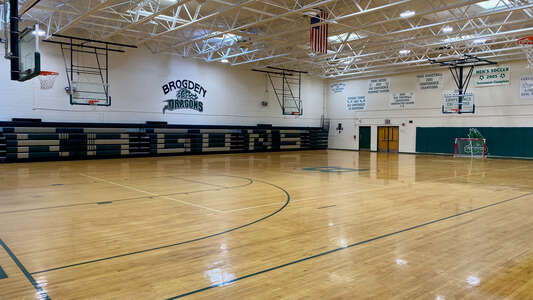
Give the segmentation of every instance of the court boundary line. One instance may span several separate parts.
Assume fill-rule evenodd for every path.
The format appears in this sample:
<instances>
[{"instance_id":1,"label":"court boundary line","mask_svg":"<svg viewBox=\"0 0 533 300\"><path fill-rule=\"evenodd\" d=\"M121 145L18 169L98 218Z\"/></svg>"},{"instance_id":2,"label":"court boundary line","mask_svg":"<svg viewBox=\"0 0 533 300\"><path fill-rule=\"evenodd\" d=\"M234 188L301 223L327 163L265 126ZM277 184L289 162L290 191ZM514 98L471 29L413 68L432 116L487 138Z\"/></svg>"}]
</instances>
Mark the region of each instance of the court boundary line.
<instances>
[{"instance_id":1,"label":"court boundary line","mask_svg":"<svg viewBox=\"0 0 533 300\"><path fill-rule=\"evenodd\" d=\"M47 293L39 283L37 282L20 261L7 245L1 238L0 240L0 245L10 257L17 266L19 269L25 276L32 285L43 300L51 300L51 299Z\"/></svg>"},{"instance_id":2,"label":"court boundary line","mask_svg":"<svg viewBox=\"0 0 533 300\"><path fill-rule=\"evenodd\" d=\"M173 198L169 196L164 196L154 193L147 191L142 190L131 186L121 184L108 180L89 175L81 173L79 173L79 175L96 180L98 180L109 184L114 185L142 193L149 195L153 197L160 197L186 205L192 206L197 208L201 208L212 212L219 213L223 213L223 211L207 207L202 205L196 204L190 202L177 199Z\"/></svg>"},{"instance_id":3,"label":"court boundary line","mask_svg":"<svg viewBox=\"0 0 533 300\"><path fill-rule=\"evenodd\" d=\"M39 274L84 265L128 256L149 252L173 247L191 243L207 239L213 237L229 233L255 224L265 220L277 214L286 208L289 204L291 200L289 192L283 188L279 186L266 181L255 179L248 178L244 177L236 177L239 178L245 178L251 180L254 182L260 182L272 186L277 189L281 191L285 194L286 198L285 202L280 208L273 212L261 218L251 222L220 232L185 241L151 248L102 258L87 261L63 266L51 268L39 271L28 273L31 275Z\"/></svg>"},{"instance_id":4,"label":"court boundary line","mask_svg":"<svg viewBox=\"0 0 533 300\"><path fill-rule=\"evenodd\" d=\"M200 181L195 180L187 179L180 177L176 176L172 176L170 177L175 178L184 181L188 182L201 184L206 185L212 186L220 188L224 188L224 186L216 184L207 183Z\"/></svg>"},{"instance_id":5,"label":"court boundary line","mask_svg":"<svg viewBox=\"0 0 533 300\"><path fill-rule=\"evenodd\" d=\"M165 194L161 194L158 196L167 196L198 193L213 191L218 191L222 189L227 189L229 190L248 186L253 184L253 180L249 178L227 175L210 175L208 176L230 177L248 180L248 183L240 185L200 190L194 190L190 191L173 193ZM54 206L33 208L24 209L18 210L4 211L0 211L0 215L4 214L21 213L35 211L43 210L64 208L80 206L97 205L100 201L96 202L89 202L70 204ZM142 197L136 197L124 198L113 200L109 200L107 201L116 202L138 200L146 198L155 197L153 196L144 196Z\"/></svg>"},{"instance_id":6,"label":"court boundary line","mask_svg":"<svg viewBox=\"0 0 533 300\"><path fill-rule=\"evenodd\" d=\"M452 215L444 217L409 227L396 231L377 236L372 238L350 244L346 246L337 248L306 257L283 264L259 271L235 278L231 280L225 281L202 288L178 295L173 297L167 298L167 300L173 300L195 294L215 288L228 285L238 281L276 270L302 262L334 253L351 248L396 235L430 225L472 213L509 202L532 195L533 195L533 192L528 193L517 196L493 203L465 211Z\"/></svg>"},{"instance_id":7,"label":"court boundary line","mask_svg":"<svg viewBox=\"0 0 533 300\"><path fill-rule=\"evenodd\" d=\"M237 209L229 210L224 210L224 213L229 213L241 211L247 210L264 207L271 206L279 205L281 203L268 203L270 204L266 204L254 206L241 208Z\"/></svg>"}]
</instances>

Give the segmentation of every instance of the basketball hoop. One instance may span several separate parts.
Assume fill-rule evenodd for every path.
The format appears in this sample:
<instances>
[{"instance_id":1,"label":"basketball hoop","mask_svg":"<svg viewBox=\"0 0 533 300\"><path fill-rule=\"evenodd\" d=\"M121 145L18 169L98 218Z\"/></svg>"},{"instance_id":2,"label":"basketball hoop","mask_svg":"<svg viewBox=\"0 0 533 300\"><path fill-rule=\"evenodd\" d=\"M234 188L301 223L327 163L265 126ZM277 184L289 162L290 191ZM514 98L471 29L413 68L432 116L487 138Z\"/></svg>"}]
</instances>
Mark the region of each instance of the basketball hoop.
<instances>
[{"instance_id":1,"label":"basketball hoop","mask_svg":"<svg viewBox=\"0 0 533 300\"><path fill-rule=\"evenodd\" d=\"M92 100L88 100L88 104L90 105L94 105L98 104L99 101L94 99L90 99Z\"/></svg>"},{"instance_id":2,"label":"basketball hoop","mask_svg":"<svg viewBox=\"0 0 533 300\"><path fill-rule=\"evenodd\" d=\"M529 36L518 39L517 42L522 49L523 51L526 55L528 62L528 66L529 68L533 68L533 36Z\"/></svg>"},{"instance_id":3,"label":"basketball hoop","mask_svg":"<svg viewBox=\"0 0 533 300\"><path fill-rule=\"evenodd\" d=\"M40 84L41 89L45 90L50 89L53 87L55 80L59 75L59 73L58 72L46 71L41 71L39 76Z\"/></svg>"}]
</instances>

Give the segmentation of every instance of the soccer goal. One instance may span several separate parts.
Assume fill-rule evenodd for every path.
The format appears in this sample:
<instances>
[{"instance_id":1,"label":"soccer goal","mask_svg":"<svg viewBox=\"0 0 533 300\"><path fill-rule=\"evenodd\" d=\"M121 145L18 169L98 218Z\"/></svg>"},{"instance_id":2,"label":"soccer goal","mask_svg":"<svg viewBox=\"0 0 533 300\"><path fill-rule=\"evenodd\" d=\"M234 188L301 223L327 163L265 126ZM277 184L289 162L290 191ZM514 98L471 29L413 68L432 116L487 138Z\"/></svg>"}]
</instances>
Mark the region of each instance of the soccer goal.
<instances>
[{"instance_id":1,"label":"soccer goal","mask_svg":"<svg viewBox=\"0 0 533 300\"><path fill-rule=\"evenodd\" d=\"M454 157L463 157L482 158L484 159L486 155L486 140L481 138L456 138L455 140L454 153Z\"/></svg>"}]
</instances>

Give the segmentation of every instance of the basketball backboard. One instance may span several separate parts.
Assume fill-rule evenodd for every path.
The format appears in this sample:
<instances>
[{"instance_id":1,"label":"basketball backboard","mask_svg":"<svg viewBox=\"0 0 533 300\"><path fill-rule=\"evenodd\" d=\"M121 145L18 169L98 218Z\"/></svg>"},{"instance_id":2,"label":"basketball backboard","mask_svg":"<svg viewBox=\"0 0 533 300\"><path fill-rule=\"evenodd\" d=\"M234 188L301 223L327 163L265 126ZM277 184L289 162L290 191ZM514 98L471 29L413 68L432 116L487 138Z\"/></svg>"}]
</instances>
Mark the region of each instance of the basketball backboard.
<instances>
[{"instance_id":1,"label":"basketball backboard","mask_svg":"<svg viewBox=\"0 0 533 300\"><path fill-rule=\"evenodd\" d=\"M303 109L301 96L302 74L307 74L307 72L271 67L267 67L267 70L252 69L252 71L266 73L267 86L269 82L275 97L281 107L282 113L284 115L295 115L299 116L303 115Z\"/></svg>"},{"instance_id":2,"label":"basketball backboard","mask_svg":"<svg viewBox=\"0 0 533 300\"><path fill-rule=\"evenodd\" d=\"M443 98L442 112L446 114L450 114L457 113L455 114L466 113L475 113L474 94L472 93L467 93L461 94L457 91L454 92L450 92L444 93ZM460 101L460 97L462 97L462 101Z\"/></svg>"},{"instance_id":3,"label":"basketball backboard","mask_svg":"<svg viewBox=\"0 0 533 300\"><path fill-rule=\"evenodd\" d=\"M39 26L35 25L34 27L29 27L24 30L20 33L18 42L19 60L19 81L24 81L32 79L40 74L40 63L39 40Z\"/></svg>"},{"instance_id":4,"label":"basketball backboard","mask_svg":"<svg viewBox=\"0 0 533 300\"><path fill-rule=\"evenodd\" d=\"M88 105L107 106L111 106L111 98L109 95L109 85L101 82L71 82L70 103L72 105Z\"/></svg>"},{"instance_id":5,"label":"basketball backboard","mask_svg":"<svg viewBox=\"0 0 533 300\"><path fill-rule=\"evenodd\" d=\"M8 1L4 1L4 2L0 7L0 43L2 43L2 47L4 50L4 55L3 53L4 58L8 58L9 54L9 3Z\"/></svg>"},{"instance_id":6,"label":"basketball backboard","mask_svg":"<svg viewBox=\"0 0 533 300\"><path fill-rule=\"evenodd\" d=\"M12 80L20 81L24 81L32 79L40 74L40 65L39 36L40 32L38 24L23 30L19 30L18 1L10 1L4 0L0 6L0 37L4 50L4 58L9 59L11 63L10 71Z\"/></svg>"}]
</instances>

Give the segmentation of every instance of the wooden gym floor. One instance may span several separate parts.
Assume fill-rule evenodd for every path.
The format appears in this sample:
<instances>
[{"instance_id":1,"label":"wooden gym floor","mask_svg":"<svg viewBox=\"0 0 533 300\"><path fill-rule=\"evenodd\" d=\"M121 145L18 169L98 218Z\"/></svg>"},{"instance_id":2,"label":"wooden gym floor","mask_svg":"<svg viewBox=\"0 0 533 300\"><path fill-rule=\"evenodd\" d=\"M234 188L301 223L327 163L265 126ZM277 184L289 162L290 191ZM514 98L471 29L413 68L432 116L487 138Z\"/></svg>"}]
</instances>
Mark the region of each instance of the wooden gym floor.
<instances>
[{"instance_id":1,"label":"wooden gym floor","mask_svg":"<svg viewBox=\"0 0 533 300\"><path fill-rule=\"evenodd\" d=\"M182 297L193 299L409 299L533 299L533 161L489 159L485 161L426 155L401 155L329 150L273 153L214 155L11 164L0 165L0 299L162 299Z\"/></svg>"}]
</instances>

